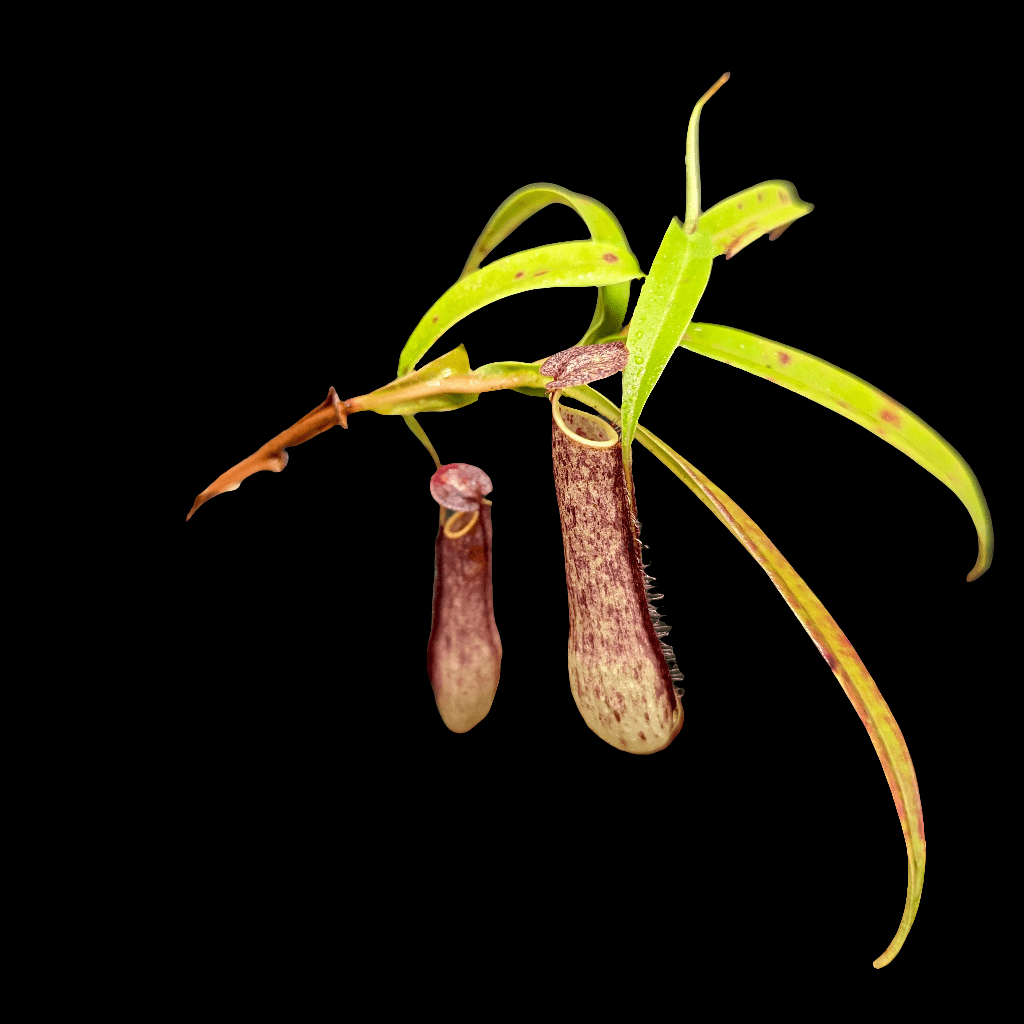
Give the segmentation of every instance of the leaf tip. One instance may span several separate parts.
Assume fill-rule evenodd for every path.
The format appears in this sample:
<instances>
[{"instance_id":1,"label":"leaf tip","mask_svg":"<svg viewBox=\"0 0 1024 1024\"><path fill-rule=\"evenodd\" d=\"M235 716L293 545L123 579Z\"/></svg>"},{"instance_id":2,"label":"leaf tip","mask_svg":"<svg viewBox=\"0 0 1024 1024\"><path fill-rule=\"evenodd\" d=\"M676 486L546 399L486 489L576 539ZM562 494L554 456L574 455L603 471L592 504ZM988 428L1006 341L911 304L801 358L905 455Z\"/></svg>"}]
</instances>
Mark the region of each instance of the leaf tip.
<instances>
[{"instance_id":1,"label":"leaf tip","mask_svg":"<svg viewBox=\"0 0 1024 1024\"><path fill-rule=\"evenodd\" d=\"M991 565L992 559L992 552L991 543L987 543L979 537L979 552L975 565L966 577L966 582L973 582L979 578L988 570Z\"/></svg>"}]
</instances>

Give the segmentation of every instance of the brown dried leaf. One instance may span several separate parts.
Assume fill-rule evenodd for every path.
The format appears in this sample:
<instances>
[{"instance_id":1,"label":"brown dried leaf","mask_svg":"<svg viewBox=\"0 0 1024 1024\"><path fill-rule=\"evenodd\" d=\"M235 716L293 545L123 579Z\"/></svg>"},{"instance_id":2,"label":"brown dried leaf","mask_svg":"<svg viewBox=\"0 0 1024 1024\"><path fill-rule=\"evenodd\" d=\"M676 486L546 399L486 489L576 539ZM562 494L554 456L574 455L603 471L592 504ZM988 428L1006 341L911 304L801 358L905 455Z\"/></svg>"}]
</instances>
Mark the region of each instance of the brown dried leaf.
<instances>
[{"instance_id":1,"label":"brown dried leaf","mask_svg":"<svg viewBox=\"0 0 1024 1024\"><path fill-rule=\"evenodd\" d=\"M237 489L248 476L260 471L281 472L288 463L288 455L284 448L297 445L338 424L347 429L345 406L332 386L325 401L287 429L265 444L256 452L221 475L198 496L186 518L187 522L199 507L214 496Z\"/></svg>"}]
</instances>

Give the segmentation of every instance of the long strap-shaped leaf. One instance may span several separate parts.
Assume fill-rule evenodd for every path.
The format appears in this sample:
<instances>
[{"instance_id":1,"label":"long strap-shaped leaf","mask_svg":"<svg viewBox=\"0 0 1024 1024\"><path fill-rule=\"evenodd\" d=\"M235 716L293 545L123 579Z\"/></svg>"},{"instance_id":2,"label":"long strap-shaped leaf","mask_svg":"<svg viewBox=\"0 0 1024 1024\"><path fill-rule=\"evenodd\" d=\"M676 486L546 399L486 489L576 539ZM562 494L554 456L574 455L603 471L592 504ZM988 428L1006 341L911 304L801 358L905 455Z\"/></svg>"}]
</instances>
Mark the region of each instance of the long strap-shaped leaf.
<instances>
[{"instance_id":1,"label":"long strap-shaped leaf","mask_svg":"<svg viewBox=\"0 0 1024 1024\"><path fill-rule=\"evenodd\" d=\"M504 297L538 288L600 286L628 281L643 276L635 257L628 249L605 242L577 241L559 243L520 252L496 261L460 280L446 291L424 315L402 350L398 367L399 377L410 372L425 353L452 325L479 308Z\"/></svg>"},{"instance_id":2,"label":"long strap-shaped leaf","mask_svg":"<svg viewBox=\"0 0 1024 1024\"><path fill-rule=\"evenodd\" d=\"M963 457L929 425L884 393L859 377L810 354L750 333L715 324L692 323L680 342L681 347L741 369L802 395L860 425L907 455L953 491L969 511L978 534L979 551L976 564L966 579L972 582L988 569L992 561L994 541L992 524L986 500L976 477Z\"/></svg>"},{"instance_id":3,"label":"long strap-shaped leaf","mask_svg":"<svg viewBox=\"0 0 1024 1024\"><path fill-rule=\"evenodd\" d=\"M919 788L910 755L900 729L870 674L842 630L796 571L752 519L716 485L662 441L638 424L636 438L692 490L752 555L768 575L827 662L865 726L886 775L903 831L908 853L908 885L904 913L896 934L883 954L872 963L877 968L885 966L896 956L910 931L920 903L925 865L925 840ZM622 413L598 392L586 386L566 389L565 393L618 422Z\"/></svg>"},{"instance_id":4,"label":"long strap-shaped leaf","mask_svg":"<svg viewBox=\"0 0 1024 1024\"><path fill-rule=\"evenodd\" d=\"M568 206L581 217L595 242L607 242L628 250L628 243L619 223L610 210L592 198L547 182L539 182L521 188L508 197L494 213L474 245L459 280L476 271L484 258L526 220L545 207L556 203ZM629 301L629 282L600 286L593 321L579 344L588 344L600 336L617 332L621 328Z\"/></svg>"}]
</instances>

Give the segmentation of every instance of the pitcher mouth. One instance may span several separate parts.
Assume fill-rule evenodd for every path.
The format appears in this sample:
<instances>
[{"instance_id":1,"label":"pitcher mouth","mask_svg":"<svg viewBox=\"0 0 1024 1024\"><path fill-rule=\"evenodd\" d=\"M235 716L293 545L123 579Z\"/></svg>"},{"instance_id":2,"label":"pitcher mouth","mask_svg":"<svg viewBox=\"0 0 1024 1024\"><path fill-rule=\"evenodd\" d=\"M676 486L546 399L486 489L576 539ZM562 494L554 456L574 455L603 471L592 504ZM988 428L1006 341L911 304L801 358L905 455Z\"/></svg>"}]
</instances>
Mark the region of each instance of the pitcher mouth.
<instances>
[{"instance_id":1,"label":"pitcher mouth","mask_svg":"<svg viewBox=\"0 0 1024 1024\"><path fill-rule=\"evenodd\" d=\"M550 396L553 421L558 428L572 441L587 447L598 449L614 447L621 442L618 432L609 424L603 420L590 414L582 413L578 415L586 418L584 422L595 424L600 428L597 432L606 434L601 438L593 438L570 428L566 425L562 415L562 407L559 400L562 393L562 389L555 389ZM592 426L589 432L593 432Z\"/></svg>"}]
</instances>

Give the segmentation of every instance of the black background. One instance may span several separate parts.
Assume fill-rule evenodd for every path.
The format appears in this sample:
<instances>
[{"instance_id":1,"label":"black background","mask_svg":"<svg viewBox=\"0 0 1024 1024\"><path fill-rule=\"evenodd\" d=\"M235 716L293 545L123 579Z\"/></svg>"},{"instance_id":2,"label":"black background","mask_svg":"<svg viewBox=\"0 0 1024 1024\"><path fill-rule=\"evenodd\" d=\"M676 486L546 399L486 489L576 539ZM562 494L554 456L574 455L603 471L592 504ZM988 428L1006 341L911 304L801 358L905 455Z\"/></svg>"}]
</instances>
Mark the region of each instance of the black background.
<instances>
[{"instance_id":1,"label":"black background","mask_svg":"<svg viewBox=\"0 0 1024 1024\"><path fill-rule=\"evenodd\" d=\"M185 529L180 656L187 667L175 705L185 783L211 855L276 876L268 850L278 851L299 893L338 914L352 885L372 887L393 926L430 931L430 920L513 922L545 949L586 922L622 937L669 925L681 959L872 979L870 964L896 931L905 893L905 848L887 785L867 735L832 674L759 566L684 487L638 445L634 467L643 536L685 683L685 727L670 749L644 759L619 753L590 734L575 709L565 671L567 614L558 519L551 478L547 404L501 392L458 412L420 416L442 459L481 465L494 481L494 606L504 648L501 684L489 718L467 735L449 734L436 712L425 670L437 511L426 489L433 464L399 418L364 414L294 450L284 474L261 473L203 507ZM616 214L642 267L648 269L671 217L685 213L683 145L691 105L726 68L734 77L706 107L701 128L703 206L769 178L788 178L816 209L775 242L760 240L727 263L717 259L696 319L735 326L816 354L872 382L939 430L974 467L1001 525L989 392L960 321L976 303L946 239L958 200L937 183L965 103L953 84L919 73L892 78L866 65L789 58L768 64L692 59L656 80L591 61L557 73L544 62L491 75L485 85L436 75L426 58L352 74L331 61L261 55L221 61L186 88L168 157L177 179L170 232L188 254L174 274L171 309L182 375L173 421L184 432L182 514L207 483L320 402L331 384L346 398L392 380L400 348L428 306L454 282L479 231L505 196L531 181L551 181L599 199ZM932 853L919 922L890 972L926 980L953 956L974 906L981 862L977 795L987 771L968 696L996 683L995 595L1000 562L977 583L963 582L977 551L972 521L953 493L894 448L832 412L741 371L680 351L643 412L643 422L713 479L757 521L823 601L861 654L904 732L918 773ZM429 357L464 342L472 363L541 357L575 343L590 323L592 290L553 289L499 301L454 326ZM493 255L586 235L580 219L555 206L533 217Z\"/></svg>"}]
</instances>

